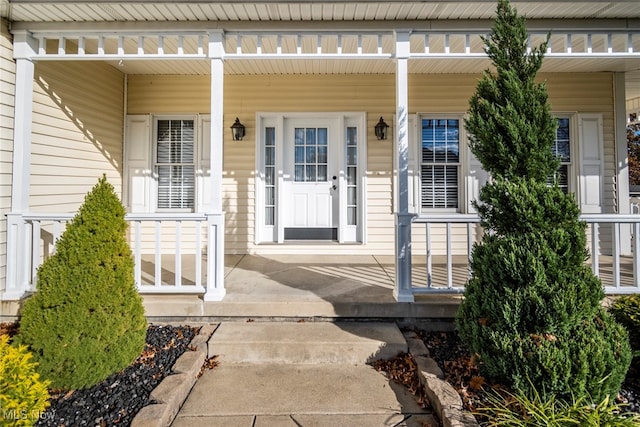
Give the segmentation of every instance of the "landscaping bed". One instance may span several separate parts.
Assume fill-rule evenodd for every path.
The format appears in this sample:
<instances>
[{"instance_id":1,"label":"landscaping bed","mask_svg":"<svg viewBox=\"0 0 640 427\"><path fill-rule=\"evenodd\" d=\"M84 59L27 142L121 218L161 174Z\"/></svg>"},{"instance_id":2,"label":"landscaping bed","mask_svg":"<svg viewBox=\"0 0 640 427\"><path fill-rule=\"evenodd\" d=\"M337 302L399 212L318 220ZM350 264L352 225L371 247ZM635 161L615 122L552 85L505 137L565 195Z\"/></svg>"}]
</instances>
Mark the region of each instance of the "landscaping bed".
<instances>
[{"instance_id":1,"label":"landscaping bed","mask_svg":"<svg viewBox=\"0 0 640 427\"><path fill-rule=\"evenodd\" d=\"M120 372L113 374L99 384L86 389L70 391L52 391L51 406L40 417L37 426L57 427L129 425L140 409L150 403L149 398L151 391L169 374L176 360L189 348L189 344L198 331L197 328L186 326L172 326L150 325L147 330L145 348L138 358L127 368ZM14 334L16 330L15 325L4 323L0 329L0 333Z\"/></svg>"},{"instance_id":2,"label":"landscaping bed","mask_svg":"<svg viewBox=\"0 0 640 427\"><path fill-rule=\"evenodd\" d=\"M419 330L415 332L420 336L429 351L430 357L434 359L442 370L446 381L454 387L462 399L465 410L475 412L481 407L487 405L488 390L506 390L506 387L499 384L488 384L481 375L469 352L461 341L456 332L428 332ZM623 411L640 414L640 358L635 358L617 399L617 403L625 404Z\"/></svg>"}]
</instances>

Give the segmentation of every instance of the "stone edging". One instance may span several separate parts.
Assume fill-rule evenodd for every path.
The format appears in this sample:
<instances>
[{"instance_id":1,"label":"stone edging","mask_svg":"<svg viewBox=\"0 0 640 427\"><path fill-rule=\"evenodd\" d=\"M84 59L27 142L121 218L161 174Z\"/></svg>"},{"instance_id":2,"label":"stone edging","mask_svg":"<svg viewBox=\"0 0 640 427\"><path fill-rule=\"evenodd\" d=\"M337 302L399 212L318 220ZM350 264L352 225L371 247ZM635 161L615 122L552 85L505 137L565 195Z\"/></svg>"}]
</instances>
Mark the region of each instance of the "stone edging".
<instances>
[{"instance_id":1,"label":"stone edging","mask_svg":"<svg viewBox=\"0 0 640 427\"><path fill-rule=\"evenodd\" d=\"M208 356L208 341L218 325L214 324L206 324L201 327L197 335L190 341L189 348L194 351L185 351L176 361L172 369L172 373L166 377L151 393L150 400L156 402L142 408L134 418L131 427L163 427L170 426L187 397L197 379L199 372Z\"/></svg>"},{"instance_id":2,"label":"stone edging","mask_svg":"<svg viewBox=\"0 0 640 427\"><path fill-rule=\"evenodd\" d=\"M437 364L429 355L428 350L422 341L415 332L406 332L405 336L410 352L413 356L417 364L419 377L422 384L437 416L439 417L444 427L477 427L479 425L475 418L471 413L464 411L462 401L457 392L448 382L444 381L444 374Z\"/></svg>"}]
</instances>

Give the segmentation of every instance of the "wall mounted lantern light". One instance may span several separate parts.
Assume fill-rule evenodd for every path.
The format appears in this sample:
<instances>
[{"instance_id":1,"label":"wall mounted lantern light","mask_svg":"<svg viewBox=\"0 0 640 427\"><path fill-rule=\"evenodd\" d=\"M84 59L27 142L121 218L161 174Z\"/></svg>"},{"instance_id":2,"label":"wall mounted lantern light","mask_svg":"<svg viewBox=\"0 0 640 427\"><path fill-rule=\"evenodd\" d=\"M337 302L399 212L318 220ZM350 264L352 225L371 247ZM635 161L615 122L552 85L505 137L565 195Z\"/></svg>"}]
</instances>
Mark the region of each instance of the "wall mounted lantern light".
<instances>
[{"instance_id":1,"label":"wall mounted lantern light","mask_svg":"<svg viewBox=\"0 0 640 427\"><path fill-rule=\"evenodd\" d=\"M241 122L240 124L239 118L236 118L235 121L231 127L232 135L234 141L241 141L245 135L245 127Z\"/></svg>"},{"instance_id":2,"label":"wall mounted lantern light","mask_svg":"<svg viewBox=\"0 0 640 427\"><path fill-rule=\"evenodd\" d=\"M375 134L378 140L386 140L388 136L388 131L389 127L384 121L382 117L381 116L379 121L375 126Z\"/></svg>"}]
</instances>

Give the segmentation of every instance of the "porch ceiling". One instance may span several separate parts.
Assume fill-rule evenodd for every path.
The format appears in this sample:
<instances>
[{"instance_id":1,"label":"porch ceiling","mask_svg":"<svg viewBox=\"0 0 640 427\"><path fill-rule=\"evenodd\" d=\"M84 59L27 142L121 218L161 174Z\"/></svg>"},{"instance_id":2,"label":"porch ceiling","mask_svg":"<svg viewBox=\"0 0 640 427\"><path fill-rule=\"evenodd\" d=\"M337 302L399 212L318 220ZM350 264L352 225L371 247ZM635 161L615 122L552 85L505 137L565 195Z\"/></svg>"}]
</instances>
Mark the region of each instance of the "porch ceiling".
<instances>
[{"instance_id":1,"label":"porch ceiling","mask_svg":"<svg viewBox=\"0 0 640 427\"><path fill-rule=\"evenodd\" d=\"M229 0L221 2L209 2L197 0L131 1L109 1L99 2L71 0L54 1L48 0L0 0L0 13L11 21L52 22L115 21L237 21L357 21L471 19L489 19L493 16L495 0L479 0L471 1L449 0L435 1L431 0L411 1L389 0L385 1L339 0L320 2L312 0ZM522 14L531 19L543 19L640 18L640 3L636 0L616 0L612 1L594 0L571 1L565 0L554 1L548 0L511 0Z\"/></svg>"},{"instance_id":2,"label":"porch ceiling","mask_svg":"<svg viewBox=\"0 0 640 427\"><path fill-rule=\"evenodd\" d=\"M327 59L267 60L230 60L225 62L225 73L231 75L283 74L395 74L395 62L386 60L337 60ZM542 70L544 72L583 72L618 71L626 73L626 99L640 98L640 60L606 59L568 59L546 58ZM210 62L205 60L155 61L125 61L108 61L111 65L126 74L165 74L210 75ZM490 64L488 59L414 59L409 62L409 74L456 74L479 73L488 68Z\"/></svg>"}]
</instances>

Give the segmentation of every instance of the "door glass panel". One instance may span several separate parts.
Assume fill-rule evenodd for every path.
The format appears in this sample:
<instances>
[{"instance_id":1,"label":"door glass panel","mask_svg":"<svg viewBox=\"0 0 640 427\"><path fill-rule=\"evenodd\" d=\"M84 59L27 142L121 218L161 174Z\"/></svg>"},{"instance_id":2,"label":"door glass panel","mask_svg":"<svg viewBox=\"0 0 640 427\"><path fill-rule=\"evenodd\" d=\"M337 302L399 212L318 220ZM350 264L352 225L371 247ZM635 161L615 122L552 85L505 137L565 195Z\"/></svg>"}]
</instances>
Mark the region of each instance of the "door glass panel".
<instances>
[{"instance_id":1,"label":"door glass panel","mask_svg":"<svg viewBox=\"0 0 640 427\"><path fill-rule=\"evenodd\" d=\"M275 225L275 192L276 188L275 171L275 162L276 158L275 153L275 127L267 127L265 130L264 149L265 155L265 225Z\"/></svg>"},{"instance_id":2,"label":"door glass panel","mask_svg":"<svg viewBox=\"0 0 640 427\"><path fill-rule=\"evenodd\" d=\"M295 137L294 158L294 178L295 182L323 182L327 181L328 175L328 153L327 149L328 145L328 132L327 128L295 128L294 133Z\"/></svg>"},{"instance_id":3,"label":"door glass panel","mask_svg":"<svg viewBox=\"0 0 640 427\"><path fill-rule=\"evenodd\" d=\"M358 189L357 182L357 127L347 127L346 138L346 145L347 157L346 161L347 191L347 225L357 225L357 210L358 206L357 199L357 193Z\"/></svg>"},{"instance_id":4,"label":"door glass panel","mask_svg":"<svg viewBox=\"0 0 640 427\"><path fill-rule=\"evenodd\" d=\"M318 165L317 172L317 181L328 181L327 172L327 166L325 165Z\"/></svg>"}]
</instances>

